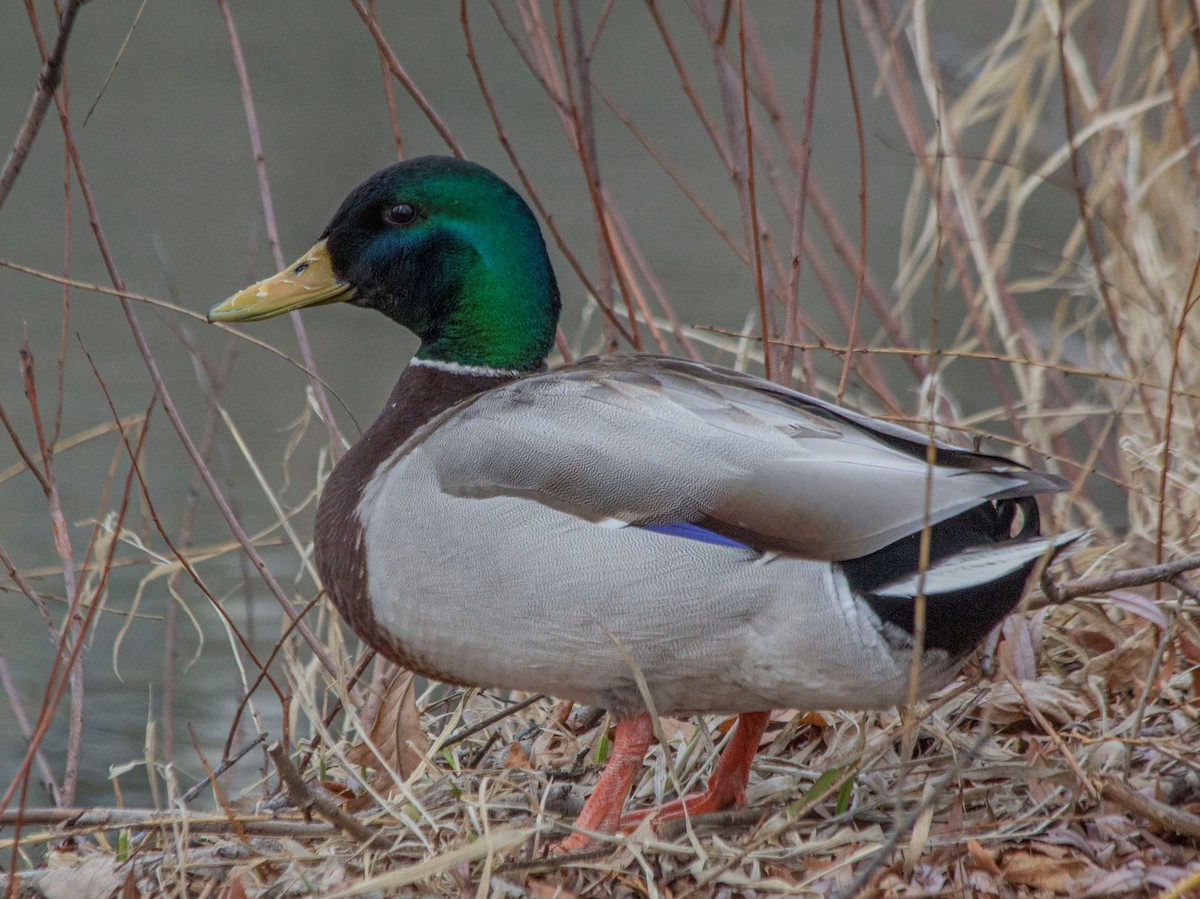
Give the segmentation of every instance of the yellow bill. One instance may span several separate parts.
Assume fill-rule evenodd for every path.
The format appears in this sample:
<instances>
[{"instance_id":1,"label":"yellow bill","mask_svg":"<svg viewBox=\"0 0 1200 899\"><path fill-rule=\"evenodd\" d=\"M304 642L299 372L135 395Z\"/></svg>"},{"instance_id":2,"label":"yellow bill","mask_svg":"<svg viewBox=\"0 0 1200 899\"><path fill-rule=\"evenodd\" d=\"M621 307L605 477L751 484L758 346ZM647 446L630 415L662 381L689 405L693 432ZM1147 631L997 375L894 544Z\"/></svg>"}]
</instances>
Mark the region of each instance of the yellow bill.
<instances>
[{"instance_id":1,"label":"yellow bill","mask_svg":"<svg viewBox=\"0 0 1200 899\"><path fill-rule=\"evenodd\" d=\"M209 322L245 322L262 320L301 308L350 300L354 294L354 287L337 278L332 269L325 242L323 239L292 265L275 275L244 289L211 309L208 315Z\"/></svg>"}]
</instances>

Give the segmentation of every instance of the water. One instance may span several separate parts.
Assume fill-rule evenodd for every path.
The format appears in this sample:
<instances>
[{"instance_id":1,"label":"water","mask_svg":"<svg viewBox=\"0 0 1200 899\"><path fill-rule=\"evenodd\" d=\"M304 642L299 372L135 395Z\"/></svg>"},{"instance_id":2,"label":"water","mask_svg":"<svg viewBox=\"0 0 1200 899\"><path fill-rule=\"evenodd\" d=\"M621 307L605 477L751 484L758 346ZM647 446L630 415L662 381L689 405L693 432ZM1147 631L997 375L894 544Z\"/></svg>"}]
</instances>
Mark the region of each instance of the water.
<instances>
[{"instance_id":1,"label":"water","mask_svg":"<svg viewBox=\"0 0 1200 899\"><path fill-rule=\"evenodd\" d=\"M74 130L116 264L130 288L200 312L249 281L271 271L242 104L224 26L215 4L149 4L85 128L82 118L101 90L138 9L136 1L85 6L68 54ZM311 244L349 187L395 158L373 42L349 6L294 1L236 5L235 14L251 77L285 257L290 261ZM683 321L739 329L752 305L753 279L624 128L597 100L601 167L607 184ZM101 614L86 654L86 732L79 805L113 803L108 767L142 759L148 721L159 715L167 578L148 580L141 603L114 668L112 646L124 618ZM741 234L736 196L692 112L644 7L616 4L597 49L593 75L705 198L732 233ZM470 4L476 41L511 138L558 225L592 276L596 270L592 221L583 180L555 113L483 4ZM473 158L511 176L464 55L456 4L381 4L384 29L400 59ZM310 433L285 471L291 423L304 413L306 377L294 367L257 347L241 344L223 403L286 505L302 502L315 482L320 433ZM89 355L121 416L142 413L150 403L152 386L114 298L76 290L71 298L63 436L112 420ZM415 345L412 338L371 315L332 307L305 316L320 373L337 396L339 423L352 437L370 421ZM226 637L205 597L185 576L178 581L179 599L201 620L204 648L177 687L176 749L184 788L202 774L183 726L190 721L209 760L218 758L240 690ZM41 401L52 408L60 320L60 287L0 268L0 400L31 449L34 431L16 371L18 349L26 339L35 356ZM0 259L60 272L63 252L63 143L52 110L14 192L0 214ZM852 37L866 126L871 206L869 245L874 273L885 286L895 271L897 219L907 191L910 161L886 107L871 96L873 65L855 25ZM845 79L832 14L827 22L813 169L851 232L857 227L857 161ZM141 305L136 308L169 390L194 438L203 430L206 404L184 338L218 361L226 338L202 323ZM37 712L53 655L50 641L26 597L10 590L0 594L0 647L25 710ZM57 565L44 500L34 479L23 473L0 484L0 542L22 571ZM56 475L76 554L82 557L117 444L110 433L58 456ZM809 7L755 3L758 31L797 124L807 67ZM144 464L151 500L168 534L179 534L193 470L160 407L154 409ZM24 117L38 65L21 4L8 0L0 33L0 134L7 142ZM198 564L205 584L243 626L252 615L256 649L267 652L280 631L280 612L256 578L248 607L232 554ZM252 533L275 521L269 506L225 430L213 469ZM707 44L681 5L664 9L700 93L714 115L720 113ZM70 275L85 282L108 283L73 186ZM128 610L142 578L154 574L143 553L124 545L116 556L139 564L113 570L105 601L116 610ZM397 86L407 153L445 152L430 126ZM0 701L0 783L10 781L25 747L8 703ZM303 600L313 595L292 551L267 551L281 582ZM574 334L584 305L582 288L555 250L566 306L564 326ZM136 490L124 526L169 560ZM198 545L231 539L205 493L195 522ZM295 337L288 321L272 321L247 331L295 356ZM126 803L150 802L146 776L136 768L120 780ZM62 712L44 745L55 771L62 769L65 728ZM201 639L181 615L179 659L189 660ZM1067 197L1040 219L1048 234L1072 213ZM38 590L62 598L62 577L52 574L33 580ZM278 734L277 702L259 691L267 727ZM0 439L0 471L19 461L9 441ZM310 533L312 503L293 522L304 540ZM831 329L833 320L814 299L815 317ZM43 29L52 20L42 3Z\"/></svg>"}]
</instances>

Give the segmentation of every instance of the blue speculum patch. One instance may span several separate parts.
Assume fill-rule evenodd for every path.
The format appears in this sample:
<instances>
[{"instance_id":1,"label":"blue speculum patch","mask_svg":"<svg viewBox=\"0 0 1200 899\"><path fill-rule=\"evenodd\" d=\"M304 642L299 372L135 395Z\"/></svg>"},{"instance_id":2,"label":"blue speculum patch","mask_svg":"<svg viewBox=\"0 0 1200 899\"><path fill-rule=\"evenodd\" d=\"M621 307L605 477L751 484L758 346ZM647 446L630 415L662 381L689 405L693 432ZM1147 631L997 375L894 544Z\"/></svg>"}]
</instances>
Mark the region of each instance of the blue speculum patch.
<instances>
[{"instance_id":1,"label":"blue speculum patch","mask_svg":"<svg viewBox=\"0 0 1200 899\"><path fill-rule=\"evenodd\" d=\"M744 544L692 523L685 522L660 525L644 525L642 529L671 536L738 549L751 549Z\"/></svg>"}]
</instances>

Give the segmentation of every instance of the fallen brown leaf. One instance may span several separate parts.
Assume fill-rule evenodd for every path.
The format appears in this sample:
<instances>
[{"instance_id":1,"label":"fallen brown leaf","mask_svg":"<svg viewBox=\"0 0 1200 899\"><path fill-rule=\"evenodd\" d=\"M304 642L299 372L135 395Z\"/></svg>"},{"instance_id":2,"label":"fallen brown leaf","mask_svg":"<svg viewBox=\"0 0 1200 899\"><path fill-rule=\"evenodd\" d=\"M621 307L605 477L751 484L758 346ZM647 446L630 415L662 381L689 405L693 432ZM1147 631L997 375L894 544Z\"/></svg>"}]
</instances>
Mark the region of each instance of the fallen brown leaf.
<instances>
[{"instance_id":1,"label":"fallen brown leaf","mask_svg":"<svg viewBox=\"0 0 1200 899\"><path fill-rule=\"evenodd\" d=\"M1043 681L1024 681L1020 687L1031 704L1050 721L1060 725L1073 724L1086 718L1093 710L1091 704L1086 702L1082 696ZM998 725L1003 726L1030 719L1030 714L1023 697L1010 683L998 683L992 687L986 703L989 718Z\"/></svg>"},{"instance_id":2,"label":"fallen brown leaf","mask_svg":"<svg viewBox=\"0 0 1200 899\"><path fill-rule=\"evenodd\" d=\"M1036 640L1028 620L1022 616L1010 616L1004 623L1002 631L1003 637L998 649L998 655L1001 665L1021 681L1037 679L1037 665L1038 649Z\"/></svg>"},{"instance_id":3,"label":"fallen brown leaf","mask_svg":"<svg viewBox=\"0 0 1200 899\"><path fill-rule=\"evenodd\" d=\"M235 875L230 880L221 894L221 899L247 899L247 894L243 884L241 875Z\"/></svg>"},{"instance_id":4,"label":"fallen brown leaf","mask_svg":"<svg viewBox=\"0 0 1200 899\"><path fill-rule=\"evenodd\" d=\"M351 800L355 798L357 794L351 789L344 784L328 780L322 780L317 782L329 793L336 798L346 800Z\"/></svg>"},{"instance_id":5,"label":"fallen brown leaf","mask_svg":"<svg viewBox=\"0 0 1200 899\"><path fill-rule=\"evenodd\" d=\"M95 856L77 864L54 867L40 880L38 887L45 899L107 899L121 888L122 880L115 872L116 863L113 859L103 856Z\"/></svg>"},{"instance_id":6,"label":"fallen brown leaf","mask_svg":"<svg viewBox=\"0 0 1200 899\"><path fill-rule=\"evenodd\" d=\"M968 853L977 866L996 876L1002 876L1002 871L993 854L974 839L968 839L967 844Z\"/></svg>"},{"instance_id":7,"label":"fallen brown leaf","mask_svg":"<svg viewBox=\"0 0 1200 899\"><path fill-rule=\"evenodd\" d=\"M577 893L566 888L560 880L537 880L529 883L530 894L537 899L576 899Z\"/></svg>"},{"instance_id":8,"label":"fallen brown leaf","mask_svg":"<svg viewBox=\"0 0 1200 899\"><path fill-rule=\"evenodd\" d=\"M370 740L379 751L378 757L365 742L353 745L346 753L347 762L371 771L369 782L379 793L388 793L395 780L404 780L413 773L431 748L421 724L415 701L414 675L411 671L400 669L384 690L376 717L371 727ZM368 793L348 805L361 808L369 799Z\"/></svg>"},{"instance_id":9,"label":"fallen brown leaf","mask_svg":"<svg viewBox=\"0 0 1200 899\"><path fill-rule=\"evenodd\" d=\"M1119 642L1114 649L1094 657L1087 662L1085 669L1086 675L1100 677L1107 685L1109 690L1120 692L1140 689L1158 651L1158 630L1152 626L1146 626Z\"/></svg>"},{"instance_id":10,"label":"fallen brown leaf","mask_svg":"<svg viewBox=\"0 0 1200 899\"><path fill-rule=\"evenodd\" d=\"M670 717L661 717L660 722L663 734L668 741L678 738L686 742L691 740L696 731L697 726L694 722ZM726 728L722 733L728 732Z\"/></svg>"},{"instance_id":11,"label":"fallen brown leaf","mask_svg":"<svg viewBox=\"0 0 1200 899\"><path fill-rule=\"evenodd\" d=\"M549 724L534 741L526 764L541 770L570 767L580 749L580 741L571 734Z\"/></svg>"},{"instance_id":12,"label":"fallen brown leaf","mask_svg":"<svg viewBox=\"0 0 1200 899\"><path fill-rule=\"evenodd\" d=\"M1195 705L1200 699L1200 649L1186 634L1181 632L1177 637L1177 645L1180 652L1183 656L1192 666L1191 677L1193 687L1192 691L1193 695L1191 702Z\"/></svg>"},{"instance_id":13,"label":"fallen brown leaf","mask_svg":"<svg viewBox=\"0 0 1200 899\"><path fill-rule=\"evenodd\" d=\"M133 870L129 870L122 883L119 893L119 899L141 899L141 893L137 885L137 881L135 876Z\"/></svg>"},{"instance_id":14,"label":"fallen brown leaf","mask_svg":"<svg viewBox=\"0 0 1200 899\"><path fill-rule=\"evenodd\" d=\"M1054 857L1044 852L1020 850L1006 854L1003 860L1003 876L1010 883L1037 887L1042 890L1071 895L1077 893L1080 887L1094 881L1101 872L1076 856L1066 855Z\"/></svg>"},{"instance_id":15,"label":"fallen brown leaf","mask_svg":"<svg viewBox=\"0 0 1200 899\"><path fill-rule=\"evenodd\" d=\"M519 742L514 741L509 747L504 764L505 769L520 768L530 768L530 760L529 756Z\"/></svg>"}]
</instances>

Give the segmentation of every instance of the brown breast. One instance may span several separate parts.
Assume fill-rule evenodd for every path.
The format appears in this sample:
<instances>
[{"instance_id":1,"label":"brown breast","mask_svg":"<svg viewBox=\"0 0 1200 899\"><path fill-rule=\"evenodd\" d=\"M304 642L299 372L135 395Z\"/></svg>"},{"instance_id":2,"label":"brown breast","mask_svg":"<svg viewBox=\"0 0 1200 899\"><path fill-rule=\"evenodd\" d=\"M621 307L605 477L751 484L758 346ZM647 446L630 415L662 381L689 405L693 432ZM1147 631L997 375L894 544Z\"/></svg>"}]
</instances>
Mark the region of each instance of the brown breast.
<instances>
[{"instance_id":1,"label":"brown breast","mask_svg":"<svg viewBox=\"0 0 1200 899\"><path fill-rule=\"evenodd\" d=\"M323 584L340 613L358 636L386 657L403 666L443 681L438 672L421 665L421 659L403 651L397 641L377 625L368 592L366 556L363 529L356 511L364 490L379 466L421 426L440 413L483 392L516 379L508 374L486 375L446 370L429 365L413 364L406 368L390 395L383 411L331 472L319 502L314 531L315 559Z\"/></svg>"}]
</instances>

